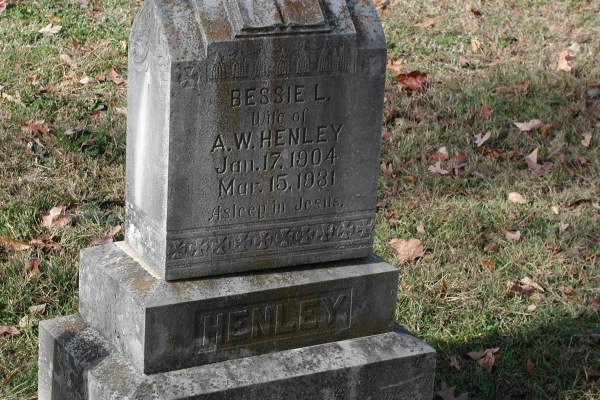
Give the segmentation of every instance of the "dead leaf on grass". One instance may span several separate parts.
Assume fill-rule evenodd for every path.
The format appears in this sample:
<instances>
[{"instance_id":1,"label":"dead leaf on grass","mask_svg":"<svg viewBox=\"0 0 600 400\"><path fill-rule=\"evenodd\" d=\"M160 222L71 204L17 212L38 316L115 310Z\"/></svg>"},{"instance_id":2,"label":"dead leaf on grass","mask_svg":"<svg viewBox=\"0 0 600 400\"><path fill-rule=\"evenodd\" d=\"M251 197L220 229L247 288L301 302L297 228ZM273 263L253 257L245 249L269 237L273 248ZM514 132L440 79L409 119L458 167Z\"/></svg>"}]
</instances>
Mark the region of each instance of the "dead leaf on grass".
<instances>
[{"instance_id":1,"label":"dead leaf on grass","mask_svg":"<svg viewBox=\"0 0 600 400\"><path fill-rule=\"evenodd\" d=\"M561 71L570 72L572 71L574 67L571 63L576 57L578 52L579 52L580 48L579 44L574 43L566 50L560 52L558 57L557 70Z\"/></svg>"},{"instance_id":2,"label":"dead leaf on grass","mask_svg":"<svg viewBox=\"0 0 600 400\"><path fill-rule=\"evenodd\" d=\"M556 215L559 215L560 213L560 206L558 205L553 205L551 208L552 213Z\"/></svg>"},{"instance_id":3,"label":"dead leaf on grass","mask_svg":"<svg viewBox=\"0 0 600 400\"><path fill-rule=\"evenodd\" d=\"M108 233L101 238L94 240L91 244L92 246L96 246L101 245L112 243L115 236L120 232L122 228L121 225L117 225L112 228Z\"/></svg>"},{"instance_id":4,"label":"dead leaf on grass","mask_svg":"<svg viewBox=\"0 0 600 400\"><path fill-rule=\"evenodd\" d=\"M450 171L443 168L442 167L442 163L440 160L433 165L429 166L428 171L430 171L430 172L442 175L448 175Z\"/></svg>"},{"instance_id":5,"label":"dead leaf on grass","mask_svg":"<svg viewBox=\"0 0 600 400\"><path fill-rule=\"evenodd\" d=\"M58 33L62 30L62 26L58 25L54 25L53 23L50 23L38 31L39 33L46 34L51 34L53 35Z\"/></svg>"},{"instance_id":6,"label":"dead leaf on grass","mask_svg":"<svg viewBox=\"0 0 600 400\"><path fill-rule=\"evenodd\" d=\"M528 372L530 374L534 372L535 368L535 364L533 360L529 359L527 361L526 368Z\"/></svg>"},{"instance_id":7,"label":"dead leaf on grass","mask_svg":"<svg viewBox=\"0 0 600 400\"><path fill-rule=\"evenodd\" d=\"M468 158L465 152L461 151L454 157L453 164L453 169L454 175L459 176L462 169L466 169L468 165Z\"/></svg>"},{"instance_id":8,"label":"dead leaf on grass","mask_svg":"<svg viewBox=\"0 0 600 400\"><path fill-rule=\"evenodd\" d=\"M40 268L40 260L36 258L27 261L23 266L23 272L30 277L39 275L40 273L39 266Z\"/></svg>"},{"instance_id":9,"label":"dead leaf on grass","mask_svg":"<svg viewBox=\"0 0 600 400\"><path fill-rule=\"evenodd\" d=\"M6 9L8 5L8 0L0 0L0 14L4 12Z\"/></svg>"},{"instance_id":10,"label":"dead leaf on grass","mask_svg":"<svg viewBox=\"0 0 600 400\"><path fill-rule=\"evenodd\" d=\"M528 296L532 294L537 291L543 294L545 291L542 286L535 282L529 277L525 277L517 281L509 280L506 285L508 290L509 294L514 296L523 294Z\"/></svg>"},{"instance_id":11,"label":"dead leaf on grass","mask_svg":"<svg viewBox=\"0 0 600 400\"><path fill-rule=\"evenodd\" d=\"M553 128L554 128L554 124L550 123L542 125L539 129L540 131L540 135L542 135L544 137L548 136L548 135Z\"/></svg>"},{"instance_id":12,"label":"dead leaf on grass","mask_svg":"<svg viewBox=\"0 0 600 400\"><path fill-rule=\"evenodd\" d=\"M521 233L518 231L512 231L508 230L504 232L505 234L505 238L510 241L519 241L521 237Z\"/></svg>"},{"instance_id":13,"label":"dead leaf on grass","mask_svg":"<svg viewBox=\"0 0 600 400\"><path fill-rule=\"evenodd\" d=\"M460 370L461 368L460 364L457 357L455 356L450 356L449 358L449 362L450 366L456 369L456 370Z\"/></svg>"},{"instance_id":14,"label":"dead leaf on grass","mask_svg":"<svg viewBox=\"0 0 600 400\"><path fill-rule=\"evenodd\" d=\"M486 372L491 373L492 369L495 364L496 360L496 353L501 349L497 348L489 348L483 351L473 352L469 352L468 355L470 358L478 362L478 363Z\"/></svg>"},{"instance_id":15,"label":"dead leaf on grass","mask_svg":"<svg viewBox=\"0 0 600 400\"><path fill-rule=\"evenodd\" d=\"M419 224L416 229L417 233L422 236L426 233L425 228L423 224Z\"/></svg>"},{"instance_id":16,"label":"dead leaf on grass","mask_svg":"<svg viewBox=\"0 0 600 400\"><path fill-rule=\"evenodd\" d=\"M549 162L545 162L542 164L538 164L538 148L535 148L530 154L525 157L525 160L530 170L536 173L545 173L550 171L553 167L553 163Z\"/></svg>"},{"instance_id":17,"label":"dead leaf on grass","mask_svg":"<svg viewBox=\"0 0 600 400\"><path fill-rule=\"evenodd\" d=\"M393 165L390 161L389 163L381 162L380 167L380 169L383 174L383 175L388 177L392 176L394 171L393 166Z\"/></svg>"},{"instance_id":18,"label":"dead leaf on grass","mask_svg":"<svg viewBox=\"0 0 600 400\"><path fill-rule=\"evenodd\" d=\"M71 218L67 214L67 206L63 204L64 205L59 205L52 208L47 215L43 216L42 221L42 225L49 228L58 227L64 227L71 222Z\"/></svg>"},{"instance_id":19,"label":"dead leaf on grass","mask_svg":"<svg viewBox=\"0 0 600 400\"><path fill-rule=\"evenodd\" d=\"M21 128L22 132L29 134L33 134L37 133L42 134L47 134L49 133L49 129L44 120L36 120L21 124Z\"/></svg>"},{"instance_id":20,"label":"dead leaf on grass","mask_svg":"<svg viewBox=\"0 0 600 400\"><path fill-rule=\"evenodd\" d=\"M413 71L406 74L398 74L395 78L396 81L399 82L402 87L409 91L414 91L419 89L424 86L427 82L427 74L419 71Z\"/></svg>"},{"instance_id":21,"label":"dead leaf on grass","mask_svg":"<svg viewBox=\"0 0 600 400\"><path fill-rule=\"evenodd\" d=\"M439 289L438 290L438 297L441 299L443 299L447 297L448 289L448 284L446 280L447 279L443 279Z\"/></svg>"},{"instance_id":22,"label":"dead leaf on grass","mask_svg":"<svg viewBox=\"0 0 600 400\"><path fill-rule=\"evenodd\" d=\"M20 332L16 326L12 325L0 325L0 336L6 335L15 336L20 335Z\"/></svg>"},{"instance_id":23,"label":"dead leaf on grass","mask_svg":"<svg viewBox=\"0 0 600 400\"><path fill-rule=\"evenodd\" d=\"M508 195L508 200L513 203L520 204L527 204L527 199L522 195L517 192L510 192Z\"/></svg>"},{"instance_id":24,"label":"dead leaf on grass","mask_svg":"<svg viewBox=\"0 0 600 400\"><path fill-rule=\"evenodd\" d=\"M395 74L400 74L405 69L406 65L405 61L402 59L394 59L396 60L389 58L387 64L387 68Z\"/></svg>"},{"instance_id":25,"label":"dead leaf on grass","mask_svg":"<svg viewBox=\"0 0 600 400\"><path fill-rule=\"evenodd\" d=\"M559 234L563 235L562 234L570 227L570 224L566 223L559 223L558 226Z\"/></svg>"},{"instance_id":26,"label":"dead leaf on grass","mask_svg":"<svg viewBox=\"0 0 600 400\"><path fill-rule=\"evenodd\" d=\"M529 121L523 122L514 122L515 125L520 131L525 132L529 132L535 129L537 129L543 126L543 122L538 119L534 119Z\"/></svg>"},{"instance_id":27,"label":"dead leaf on grass","mask_svg":"<svg viewBox=\"0 0 600 400\"><path fill-rule=\"evenodd\" d=\"M598 297L591 300L591 304L592 308L598 311L600 311L600 297Z\"/></svg>"},{"instance_id":28,"label":"dead leaf on grass","mask_svg":"<svg viewBox=\"0 0 600 400\"><path fill-rule=\"evenodd\" d=\"M588 132L582 134L582 138L581 143L582 146L587 148L591 145L592 137L592 133Z\"/></svg>"},{"instance_id":29,"label":"dead leaf on grass","mask_svg":"<svg viewBox=\"0 0 600 400\"><path fill-rule=\"evenodd\" d=\"M474 52L478 52L481 48L481 42L476 38L471 38L470 46L472 51Z\"/></svg>"},{"instance_id":30,"label":"dead leaf on grass","mask_svg":"<svg viewBox=\"0 0 600 400\"><path fill-rule=\"evenodd\" d=\"M497 94L518 93L525 93L529 91L530 83L529 81L524 81L516 85L500 87L495 90L496 95Z\"/></svg>"},{"instance_id":31,"label":"dead leaf on grass","mask_svg":"<svg viewBox=\"0 0 600 400\"><path fill-rule=\"evenodd\" d=\"M29 244L30 245L37 248L44 250L52 251L58 249L59 245L53 241L53 238L48 234L43 234L38 237L30 241Z\"/></svg>"},{"instance_id":32,"label":"dead leaf on grass","mask_svg":"<svg viewBox=\"0 0 600 400\"><path fill-rule=\"evenodd\" d=\"M5 236L0 236L0 247L4 249L7 252L13 252L26 250L30 248L30 247L32 247L25 243L20 242L12 239Z\"/></svg>"},{"instance_id":33,"label":"dead leaf on grass","mask_svg":"<svg viewBox=\"0 0 600 400\"><path fill-rule=\"evenodd\" d=\"M400 261L408 261L423 257L425 254L423 246L420 240L411 238L406 240L404 239L394 239L390 241L391 247L395 250L396 256Z\"/></svg>"},{"instance_id":34,"label":"dead leaf on grass","mask_svg":"<svg viewBox=\"0 0 600 400\"><path fill-rule=\"evenodd\" d=\"M445 17L443 16L436 16L438 17L428 18L417 24L414 25L417 27L426 29L431 28L437 24L437 23L442 21Z\"/></svg>"},{"instance_id":35,"label":"dead leaf on grass","mask_svg":"<svg viewBox=\"0 0 600 400\"><path fill-rule=\"evenodd\" d=\"M468 393L464 393L457 397L456 396L455 392L456 388L454 387L449 387L446 383L442 381L440 390L436 392L437 397L438 396L443 400L468 400Z\"/></svg>"},{"instance_id":36,"label":"dead leaf on grass","mask_svg":"<svg viewBox=\"0 0 600 400\"><path fill-rule=\"evenodd\" d=\"M477 147L481 147L483 144L489 140L491 136L491 132L489 131L484 134L479 134L474 136L474 140Z\"/></svg>"},{"instance_id":37,"label":"dead leaf on grass","mask_svg":"<svg viewBox=\"0 0 600 400\"><path fill-rule=\"evenodd\" d=\"M437 161L445 161L449 159L449 155L448 151L446 147L441 147L431 155L431 159Z\"/></svg>"},{"instance_id":38,"label":"dead leaf on grass","mask_svg":"<svg viewBox=\"0 0 600 400\"><path fill-rule=\"evenodd\" d=\"M96 76L96 80L101 82L104 81L111 81L117 85L120 85L124 83L124 79L117 73L115 69L106 70L103 74Z\"/></svg>"},{"instance_id":39,"label":"dead leaf on grass","mask_svg":"<svg viewBox=\"0 0 600 400\"><path fill-rule=\"evenodd\" d=\"M46 308L46 304L44 303L41 304L28 307L28 311L30 314L39 315L43 315L45 312Z\"/></svg>"},{"instance_id":40,"label":"dead leaf on grass","mask_svg":"<svg viewBox=\"0 0 600 400\"><path fill-rule=\"evenodd\" d=\"M488 259L482 259L482 263L485 268L491 271L494 271L496 268L495 264L490 260Z\"/></svg>"}]
</instances>

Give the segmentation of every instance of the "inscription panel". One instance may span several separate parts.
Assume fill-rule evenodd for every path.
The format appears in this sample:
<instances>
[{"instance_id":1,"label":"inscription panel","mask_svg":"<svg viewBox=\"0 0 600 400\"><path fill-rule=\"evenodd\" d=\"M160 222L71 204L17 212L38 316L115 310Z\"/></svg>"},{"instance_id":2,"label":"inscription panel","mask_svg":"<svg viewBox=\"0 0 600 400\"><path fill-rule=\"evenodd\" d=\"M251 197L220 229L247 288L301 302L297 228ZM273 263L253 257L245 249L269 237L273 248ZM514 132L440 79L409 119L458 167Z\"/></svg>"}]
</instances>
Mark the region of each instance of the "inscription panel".
<instances>
[{"instance_id":1,"label":"inscription panel","mask_svg":"<svg viewBox=\"0 0 600 400\"><path fill-rule=\"evenodd\" d=\"M358 94L378 84L359 67L356 46L347 41L303 41L299 49L283 46L276 49L252 46L238 48L232 53L220 48L214 49L203 64L179 66L173 84L181 87L180 103L188 105L188 109L175 118L173 131L181 133L171 140L172 154L169 198L178 206L168 209L166 263L184 276L199 265L223 271L228 260L244 265L236 269L246 270L262 265L269 267L314 262L322 249L323 261L336 258L348 248L346 258L368 255L372 241L379 146L379 101L367 107L362 103L367 100ZM306 253L312 255L305 260L293 261L294 256ZM197 105L197 112L188 112L190 104Z\"/></svg>"}]
</instances>

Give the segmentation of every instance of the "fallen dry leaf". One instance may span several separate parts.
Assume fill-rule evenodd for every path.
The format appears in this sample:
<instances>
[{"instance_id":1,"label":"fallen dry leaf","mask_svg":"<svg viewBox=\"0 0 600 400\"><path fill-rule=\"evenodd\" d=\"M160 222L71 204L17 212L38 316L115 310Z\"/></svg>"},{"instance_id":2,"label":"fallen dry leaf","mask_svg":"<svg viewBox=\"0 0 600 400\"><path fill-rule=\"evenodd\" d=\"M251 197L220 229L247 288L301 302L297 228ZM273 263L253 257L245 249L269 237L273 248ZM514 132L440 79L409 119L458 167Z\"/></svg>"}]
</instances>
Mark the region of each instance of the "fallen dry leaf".
<instances>
[{"instance_id":1,"label":"fallen dry leaf","mask_svg":"<svg viewBox=\"0 0 600 400\"><path fill-rule=\"evenodd\" d=\"M508 280L506 286L510 295L519 295L523 294L528 296L532 294L536 291L542 293L546 292L545 291L542 286L538 284L528 277L524 277L518 281Z\"/></svg>"},{"instance_id":2,"label":"fallen dry leaf","mask_svg":"<svg viewBox=\"0 0 600 400\"><path fill-rule=\"evenodd\" d=\"M544 162L544 164L538 164L538 148L535 148L530 154L525 157L525 160L528 166L533 172L538 173L544 173L549 171L553 168L553 163L549 162Z\"/></svg>"},{"instance_id":3,"label":"fallen dry leaf","mask_svg":"<svg viewBox=\"0 0 600 400\"><path fill-rule=\"evenodd\" d=\"M5 236L0 236L0 247L4 249L6 252L10 252L21 251L29 249L30 247L28 244L17 241L12 239Z\"/></svg>"},{"instance_id":4,"label":"fallen dry leaf","mask_svg":"<svg viewBox=\"0 0 600 400\"><path fill-rule=\"evenodd\" d=\"M101 82L104 81L111 81L117 85L120 85L124 83L124 79L113 69L111 69L106 71L102 74L97 76L96 80Z\"/></svg>"},{"instance_id":5,"label":"fallen dry leaf","mask_svg":"<svg viewBox=\"0 0 600 400\"><path fill-rule=\"evenodd\" d=\"M484 247L484 251L488 253L491 253L499 251L500 247L500 244L498 243L487 243Z\"/></svg>"},{"instance_id":6,"label":"fallen dry leaf","mask_svg":"<svg viewBox=\"0 0 600 400\"><path fill-rule=\"evenodd\" d=\"M414 25L417 27L427 29L432 27L444 19L444 16L437 16L439 17L428 18L417 24Z\"/></svg>"},{"instance_id":7,"label":"fallen dry leaf","mask_svg":"<svg viewBox=\"0 0 600 400\"><path fill-rule=\"evenodd\" d=\"M471 5L469 3L465 3L465 11L470 13L477 17L481 17L483 15L482 12L475 8Z\"/></svg>"},{"instance_id":8,"label":"fallen dry leaf","mask_svg":"<svg viewBox=\"0 0 600 400\"><path fill-rule=\"evenodd\" d=\"M450 366L456 369L456 370L460 370L461 368L460 364L456 356L450 356L449 358L449 362Z\"/></svg>"},{"instance_id":9,"label":"fallen dry leaf","mask_svg":"<svg viewBox=\"0 0 600 400\"><path fill-rule=\"evenodd\" d=\"M402 59L395 59L395 60L390 58L387 63L387 67L392 73L396 75L401 73L405 69L406 65L405 61Z\"/></svg>"},{"instance_id":10,"label":"fallen dry leaf","mask_svg":"<svg viewBox=\"0 0 600 400\"><path fill-rule=\"evenodd\" d=\"M397 82L399 82L402 87L410 91L414 91L419 89L424 86L427 82L427 74L419 71L413 71L406 74L398 74L395 78Z\"/></svg>"},{"instance_id":11,"label":"fallen dry leaf","mask_svg":"<svg viewBox=\"0 0 600 400\"><path fill-rule=\"evenodd\" d=\"M47 215L43 216L42 221L42 225L49 228L56 227L63 227L69 224L71 220L66 211L68 206L64 205L59 205L52 208Z\"/></svg>"},{"instance_id":12,"label":"fallen dry leaf","mask_svg":"<svg viewBox=\"0 0 600 400\"><path fill-rule=\"evenodd\" d=\"M429 166L428 171L442 175L448 175L450 171L442 168L441 161L439 161L434 164L434 165Z\"/></svg>"},{"instance_id":13,"label":"fallen dry leaf","mask_svg":"<svg viewBox=\"0 0 600 400\"><path fill-rule=\"evenodd\" d=\"M400 261L408 261L416 259L424 256L425 254L424 249L420 240L411 238L406 240L404 239L394 239L390 241L391 247L395 250L396 256Z\"/></svg>"},{"instance_id":14,"label":"fallen dry leaf","mask_svg":"<svg viewBox=\"0 0 600 400\"><path fill-rule=\"evenodd\" d=\"M29 244L30 245L34 247L39 248L43 250L47 250L52 251L58 249L59 246L53 241L52 237L48 234L43 234L38 237L30 241Z\"/></svg>"},{"instance_id":15,"label":"fallen dry leaf","mask_svg":"<svg viewBox=\"0 0 600 400\"><path fill-rule=\"evenodd\" d=\"M517 192L510 192L508 195L508 200L513 203L520 204L527 204L527 199L522 195Z\"/></svg>"},{"instance_id":16,"label":"fallen dry leaf","mask_svg":"<svg viewBox=\"0 0 600 400\"><path fill-rule=\"evenodd\" d=\"M447 297L448 289L448 284L446 280L447 279L443 279L439 289L438 292L438 297L441 299L443 299Z\"/></svg>"},{"instance_id":17,"label":"fallen dry leaf","mask_svg":"<svg viewBox=\"0 0 600 400\"><path fill-rule=\"evenodd\" d=\"M39 33L48 34L55 34L59 33L62 29L62 26L58 25L55 25L51 23L49 24L38 31Z\"/></svg>"},{"instance_id":18,"label":"fallen dry leaf","mask_svg":"<svg viewBox=\"0 0 600 400\"><path fill-rule=\"evenodd\" d=\"M600 297L599 297L591 300L591 305L595 310L600 311Z\"/></svg>"},{"instance_id":19,"label":"fallen dry leaf","mask_svg":"<svg viewBox=\"0 0 600 400\"><path fill-rule=\"evenodd\" d=\"M478 113L481 118L485 120L490 120L492 116L493 111L491 107L488 106L484 106L480 108Z\"/></svg>"},{"instance_id":20,"label":"fallen dry leaf","mask_svg":"<svg viewBox=\"0 0 600 400\"><path fill-rule=\"evenodd\" d=\"M559 215L560 213L560 206L558 205L553 205L551 208L552 213L556 215Z\"/></svg>"},{"instance_id":21,"label":"fallen dry leaf","mask_svg":"<svg viewBox=\"0 0 600 400\"><path fill-rule=\"evenodd\" d=\"M20 334L20 332L15 325L0 325L0 336L7 335L16 336Z\"/></svg>"},{"instance_id":22,"label":"fallen dry leaf","mask_svg":"<svg viewBox=\"0 0 600 400\"><path fill-rule=\"evenodd\" d=\"M495 264L492 261L488 259L482 259L482 263L485 268L491 271L495 270L496 268Z\"/></svg>"},{"instance_id":23,"label":"fallen dry leaf","mask_svg":"<svg viewBox=\"0 0 600 400\"><path fill-rule=\"evenodd\" d=\"M461 170L466 168L468 165L468 158L465 152L461 151L454 157L453 162L453 171L456 176L460 175Z\"/></svg>"},{"instance_id":24,"label":"fallen dry leaf","mask_svg":"<svg viewBox=\"0 0 600 400\"><path fill-rule=\"evenodd\" d=\"M521 233L518 231L512 231L509 230L505 231L505 238L510 241L516 241L520 240L521 236Z\"/></svg>"},{"instance_id":25,"label":"fallen dry leaf","mask_svg":"<svg viewBox=\"0 0 600 400\"><path fill-rule=\"evenodd\" d=\"M472 38L470 44L471 50L474 52L478 52L481 48L481 42L476 38Z\"/></svg>"},{"instance_id":26,"label":"fallen dry leaf","mask_svg":"<svg viewBox=\"0 0 600 400\"><path fill-rule=\"evenodd\" d=\"M559 234L563 234L570 226L570 224L566 223L559 223L558 226Z\"/></svg>"},{"instance_id":27,"label":"fallen dry leaf","mask_svg":"<svg viewBox=\"0 0 600 400\"><path fill-rule=\"evenodd\" d=\"M550 123L542 125L539 129L540 131L540 135L546 137L554 127L554 124Z\"/></svg>"},{"instance_id":28,"label":"fallen dry leaf","mask_svg":"<svg viewBox=\"0 0 600 400\"><path fill-rule=\"evenodd\" d=\"M6 9L8 5L8 0L0 0L0 14L4 12Z\"/></svg>"},{"instance_id":29,"label":"fallen dry leaf","mask_svg":"<svg viewBox=\"0 0 600 400\"><path fill-rule=\"evenodd\" d=\"M446 383L442 381L440 390L436 392L436 395L440 397L443 400L468 400L468 393L464 393L457 397L456 396L455 392L456 388L454 387L449 387Z\"/></svg>"},{"instance_id":30,"label":"fallen dry leaf","mask_svg":"<svg viewBox=\"0 0 600 400\"><path fill-rule=\"evenodd\" d=\"M580 47L577 43L574 43L566 50L560 52L558 57L557 70L567 72L571 72L574 68L571 63L576 57L579 51Z\"/></svg>"},{"instance_id":31,"label":"fallen dry leaf","mask_svg":"<svg viewBox=\"0 0 600 400\"><path fill-rule=\"evenodd\" d=\"M441 161L445 161L449 159L449 155L448 151L446 147L440 147L438 150L433 153L432 152L431 158L432 160Z\"/></svg>"},{"instance_id":32,"label":"fallen dry leaf","mask_svg":"<svg viewBox=\"0 0 600 400\"><path fill-rule=\"evenodd\" d=\"M501 349L497 348L490 348L485 350L477 352L469 352L468 355L469 357L478 362L478 363L486 372L491 373L491 372L496 360L496 353Z\"/></svg>"},{"instance_id":33,"label":"fallen dry leaf","mask_svg":"<svg viewBox=\"0 0 600 400\"><path fill-rule=\"evenodd\" d=\"M23 266L23 272L30 277L39 275L40 273L39 266L40 268L40 260L36 258L27 261Z\"/></svg>"},{"instance_id":34,"label":"fallen dry leaf","mask_svg":"<svg viewBox=\"0 0 600 400\"><path fill-rule=\"evenodd\" d=\"M92 246L96 246L101 245L112 243L115 236L120 232L122 228L121 225L116 225L118 226L115 226L105 235L102 238L94 240L91 244Z\"/></svg>"},{"instance_id":35,"label":"fallen dry leaf","mask_svg":"<svg viewBox=\"0 0 600 400\"><path fill-rule=\"evenodd\" d=\"M90 77L86 75L87 76L85 76L79 80L79 83L83 85L86 85L93 81L93 78Z\"/></svg>"},{"instance_id":36,"label":"fallen dry leaf","mask_svg":"<svg viewBox=\"0 0 600 400\"><path fill-rule=\"evenodd\" d=\"M538 119L534 119L526 122L514 122L515 125L520 131L525 132L529 132L535 129L537 129L543 126L543 124L541 120Z\"/></svg>"},{"instance_id":37,"label":"fallen dry leaf","mask_svg":"<svg viewBox=\"0 0 600 400\"><path fill-rule=\"evenodd\" d=\"M592 133L588 132L582 134L582 138L581 143L582 146L587 148L591 145L592 137Z\"/></svg>"},{"instance_id":38,"label":"fallen dry leaf","mask_svg":"<svg viewBox=\"0 0 600 400\"><path fill-rule=\"evenodd\" d=\"M567 295L568 296L572 294L573 294L574 290L572 287L563 287L562 290L563 294Z\"/></svg>"},{"instance_id":39,"label":"fallen dry leaf","mask_svg":"<svg viewBox=\"0 0 600 400\"><path fill-rule=\"evenodd\" d=\"M38 133L43 134L47 134L49 133L49 129L46 124L44 120L35 120L33 121L21 124L21 129L24 133L31 134Z\"/></svg>"},{"instance_id":40,"label":"fallen dry leaf","mask_svg":"<svg viewBox=\"0 0 600 400\"><path fill-rule=\"evenodd\" d=\"M31 314L35 314L40 315L44 314L46 309L46 304L44 303L41 304L28 307L28 312Z\"/></svg>"},{"instance_id":41,"label":"fallen dry leaf","mask_svg":"<svg viewBox=\"0 0 600 400\"><path fill-rule=\"evenodd\" d=\"M393 166L393 165L390 161L390 163L381 162L380 167L381 171L383 174L383 175L388 177L392 176L394 171Z\"/></svg>"},{"instance_id":42,"label":"fallen dry leaf","mask_svg":"<svg viewBox=\"0 0 600 400\"><path fill-rule=\"evenodd\" d=\"M477 147L481 147L485 142L489 140L491 136L491 132L489 131L484 134L479 134L474 136L474 140Z\"/></svg>"},{"instance_id":43,"label":"fallen dry leaf","mask_svg":"<svg viewBox=\"0 0 600 400\"><path fill-rule=\"evenodd\" d=\"M527 307L527 311L531 313L532 312L533 312L537 309L537 305L535 304L531 304Z\"/></svg>"},{"instance_id":44,"label":"fallen dry leaf","mask_svg":"<svg viewBox=\"0 0 600 400\"><path fill-rule=\"evenodd\" d=\"M426 233L425 228L423 224L419 224L416 229L417 233L422 236L423 235Z\"/></svg>"},{"instance_id":45,"label":"fallen dry leaf","mask_svg":"<svg viewBox=\"0 0 600 400\"><path fill-rule=\"evenodd\" d=\"M496 94L519 93L525 93L529 91L530 83L529 81L524 81L519 84L510 86L506 86L497 88L495 91Z\"/></svg>"}]
</instances>

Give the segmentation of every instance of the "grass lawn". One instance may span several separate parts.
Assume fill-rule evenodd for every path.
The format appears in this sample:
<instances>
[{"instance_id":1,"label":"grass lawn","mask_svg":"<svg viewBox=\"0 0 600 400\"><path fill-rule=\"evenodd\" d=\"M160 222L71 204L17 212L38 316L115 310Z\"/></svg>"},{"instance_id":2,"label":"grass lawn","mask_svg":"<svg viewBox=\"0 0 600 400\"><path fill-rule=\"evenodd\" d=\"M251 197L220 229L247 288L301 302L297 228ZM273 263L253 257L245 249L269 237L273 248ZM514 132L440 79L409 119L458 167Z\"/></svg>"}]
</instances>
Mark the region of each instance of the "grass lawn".
<instances>
[{"instance_id":1,"label":"grass lawn","mask_svg":"<svg viewBox=\"0 0 600 400\"><path fill-rule=\"evenodd\" d=\"M585 103L584 89L600 82L600 3L596 0L513 0L475 1L391 0L381 4L390 55L384 122L382 160L387 167L380 181L376 252L400 268L397 321L439 349L436 391L444 384L456 387L456 395L469 392L469 399L600 399L600 128ZM0 325L16 325L21 334L0 336L0 399L33 399L36 392L37 320L77 311L77 252L122 223L126 83L105 72L112 70L126 78L126 42L131 21L140 1L113 0L69 1L12 0L0 19L0 235L4 250L0 250ZM389 244L391 239L421 239L426 255L415 260L401 261ZM65 226L43 227L42 217L57 204L66 204L71 221ZM402 88L394 76L417 70L427 74L427 84L412 93ZM466 353L499 347L489 373ZM571 48L573 71L556 70L560 53ZM539 174L529 168L524 158L537 148L539 164L548 163ZM539 119L543 127L522 133L513 123ZM28 244L35 239L28 249L16 250L5 238ZM526 197L524 204L508 201L510 191ZM491 134L480 148L474 142L474 135ZM429 170L439 158L446 175ZM507 240L505 231L519 231L520 240ZM39 259L39 273L24 268ZM510 291L507 281L526 283ZM593 136L588 147L583 139L589 132Z\"/></svg>"}]
</instances>

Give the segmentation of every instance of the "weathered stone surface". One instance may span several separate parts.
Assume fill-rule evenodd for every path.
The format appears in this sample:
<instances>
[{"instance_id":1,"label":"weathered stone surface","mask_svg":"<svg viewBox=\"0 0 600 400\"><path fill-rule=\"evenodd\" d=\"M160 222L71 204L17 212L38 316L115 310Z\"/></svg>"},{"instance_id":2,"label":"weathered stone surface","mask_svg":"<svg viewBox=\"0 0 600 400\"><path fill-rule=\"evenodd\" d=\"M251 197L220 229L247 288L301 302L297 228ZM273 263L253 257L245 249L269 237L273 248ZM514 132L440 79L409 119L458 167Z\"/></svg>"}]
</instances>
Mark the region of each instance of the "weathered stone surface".
<instances>
[{"instance_id":1,"label":"weathered stone surface","mask_svg":"<svg viewBox=\"0 0 600 400\"><path fill-rule=\"evenodd\" d=\"M367 259L329 263L308 268L287 269L236 276L215 277L208 279L168 282L149 273L133 258L124 251L124 242L87 249L82 252L80 267L80 312L85 320L128 356L136 367L147 373L166 371L252 355L381 333L390 329L394 315L398 277L398 270L374 257Z\"/></svg>"},{"instance_id":2,"label":"weathered stone surface","mask_svg":"<svg viewBox=\"0 0 600 400\"><path fill-rule=\"evenodd\" d=\"M140 374L129 362L128 358L115 351L103 337L87 326L78 315L40 322L40 349L39 400L48 400L274 400L430 400L432 396L435 362L435 353L433 349L405 332L395 332L229 361L171 372L151 375Z\"/></svg>"},{"instance_id":3,"label":"weathered stone surface","mask_svg":"<svg viewBox=\"0 0 600 400\"><path fill-rule=\"evenodd\" d=\"M130 40L129 66L126 215L126 241L161 277L171 280L367 256L371 252L375 204L386 53L383 30L371 1L347 0L147 0L136 18Z\"/></svg>"}]
</instances>

